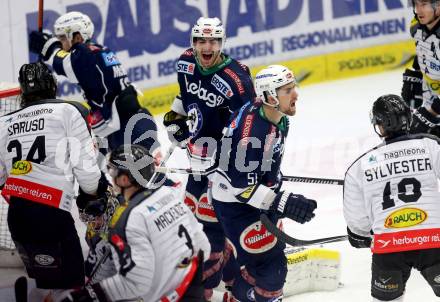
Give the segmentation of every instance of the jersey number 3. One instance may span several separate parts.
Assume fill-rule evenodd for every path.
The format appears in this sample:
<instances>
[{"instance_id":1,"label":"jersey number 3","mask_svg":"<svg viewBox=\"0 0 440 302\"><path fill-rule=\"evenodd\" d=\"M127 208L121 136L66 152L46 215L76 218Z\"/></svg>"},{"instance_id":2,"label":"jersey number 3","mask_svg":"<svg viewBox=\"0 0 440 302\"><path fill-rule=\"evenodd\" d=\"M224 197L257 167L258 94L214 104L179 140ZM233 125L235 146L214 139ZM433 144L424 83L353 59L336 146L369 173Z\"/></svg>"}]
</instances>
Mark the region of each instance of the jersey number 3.
<instances>
[{"instance_id":1,"label":"jersey number 3","mask_svg":"<svg viewBox=\"0 0 440 302\"><path fill-rule=\"evenodd\" d=\"M410 177L412 178L404 178L397 184L398 194L397 196L399 200L401 200L406 203L412 202L416 202L422 196L421 189L421 184L416 178ZM395 202L393 198L391 198L391 187L390 182L387 182L384 189L383 196L383 201L382 205L384 210L395 206ZM407 194L407 189L412 186L412 194Z\"/></svg>"},{"instance_id":2,"label":"jersey number 3","mask_svg":"<svg viewBox=\"0 0 440 302\"><path fill-rule=\"evenodd\" d=\"M32 144L26 157L26 160L32 162L39 164L46 159L45 140L45 135L41 135L37 136ZM22 146L19 140L15 139L11 140L7 146L7 151L11 153L14 148L16 155L12 160L12 164L22 159Z\"/></svg>"}]
</instances>

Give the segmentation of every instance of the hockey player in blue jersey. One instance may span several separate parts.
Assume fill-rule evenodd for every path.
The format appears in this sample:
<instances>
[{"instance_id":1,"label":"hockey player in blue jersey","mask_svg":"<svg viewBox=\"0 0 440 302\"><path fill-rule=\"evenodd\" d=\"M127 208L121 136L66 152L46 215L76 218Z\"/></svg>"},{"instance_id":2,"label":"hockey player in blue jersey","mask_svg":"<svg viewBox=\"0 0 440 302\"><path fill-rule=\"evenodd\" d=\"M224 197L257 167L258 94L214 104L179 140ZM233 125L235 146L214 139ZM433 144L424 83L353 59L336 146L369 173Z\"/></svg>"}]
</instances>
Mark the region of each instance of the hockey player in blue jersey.
<instances>
[{"instance_id":1,"label":"hockey player in blue jersey","mask_svg":"<svg viewBox=\"0 0 440 302\"><path fill-rule=\"evenodd\" d=\"M177 63L178 80L180 88L180 95L176 97L169 112L164 115L164 124L169 131L171 140L180 142L182 147L186 147L192 168L196 168L205 163L210 163L211 155L222 136L222 129L227 125L231 112L237 110L246 102L254 98L254 91L252 81L248 67L238 62L222 52L225 40L225 31L221 22L218 18L200 18L191 30L191 41L192 47L184 52L180 57ZM207 193L208 180L206 177L196 178L189 176L186 188L185 202L194 212L200 222L204 224L204 230L211 243L211 256L205 264L206 288L206 300L211 300L212 290L219 284L221 276L221 268L229 254L223 252L225 245L224 234L216 217ZM227 281L233 277L226 276L229 268L225 268L223 280Z\"/></svg>"},{"instance_id":2,"label":"hockey player in blue jersey","mask_svg":"<svg viewBox=\"0 0 440 302\"><path fill-rule=\"evenodd\" d=\"M115 53L108 48L91 41L94 30L94 26L89 17L81 12L69 12L58 18L54 25L54 37L47 34L35 31L31 32L29 39L29 46L31 51L40 55L46 64L50 65L58 75L66 76L70 82L78 84L83 91L85 99L91 108L91 125L95 134L102 138L106 137L108 141L108 146L102 146L111 150L124 143L124 131L128 132L125 144L133 142L149 129L149 138L136 142L150 150L153 144L158 148L157 137L157 128L153 118L148 110L141 107L138 101L138 93L128 79L127 75ZM127 124L131 117L140 112L128 125L134 125L133 129L126 129Z\"/></svg>"},{"instance_id":3,"label":"hockey player in blue jersey","mask_svg":"<svg viewBox=\"0 0 440 302\"><path fill-rule=\"evenodd\" d=\"M237 253L237 260L242 272L235 280L232 290L233 297L241 302L254 301L262 302L281 301L287 269L287 262L283 251L286 245L267 231L260 221L260 211L267 211L274 223L280 223L279 219L286 217L301 223L309 222L314 216L314 211L317 206L316 202L303 196L281 191L280 167L289 126L287 117L295 114L297 97L295 77L291 71L284 66L272 65L257 74L255 82L257 101L248 103L239 110L228 128L222 141L218 158L219 166L212 178L212 195L214 209L227 237L232 243Z\"/></svg>"}]
</instances>

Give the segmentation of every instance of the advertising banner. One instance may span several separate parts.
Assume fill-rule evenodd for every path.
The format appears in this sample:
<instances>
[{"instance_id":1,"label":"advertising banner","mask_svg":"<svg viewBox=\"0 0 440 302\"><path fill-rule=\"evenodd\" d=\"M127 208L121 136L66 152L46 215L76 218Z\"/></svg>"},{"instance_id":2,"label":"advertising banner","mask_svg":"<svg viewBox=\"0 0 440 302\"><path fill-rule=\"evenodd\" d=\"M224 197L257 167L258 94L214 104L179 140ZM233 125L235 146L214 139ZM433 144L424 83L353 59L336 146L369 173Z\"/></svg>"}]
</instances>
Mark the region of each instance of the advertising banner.
<instances>
[{"instance_id":1,"label":"advertising banner","mask_svg":"<svg viewBox=\"0 0 440 302\"><path fill-rule=\"evenodd\" d=\"M256 70L271 63L289 62L301 65L300 69L292 67L295 72L313 70L314 77L323 72L322 79L337 78L353 74L362 74L378 66L394 65L395 55L385 56L382 48L377 58L371 58L367 52L355 54L361 57L351 58L349 51L360 49L373 49L380 45L388 45L389 51L412 52L411 44L397 48L389 45L409 41L409 25L413 15L405 0L172 0L100 0L92 1L70 0L45 0L43 29L51 31L55 20L64 13L71 11L80 11L90 16L95 26L95 40L116 52L133 83L144 92L147 102L159 111L165 103L170 102L176 92L176 80L175 63L180 54L190 46L190 32L192 26L200 16L219 17L225 25L227 37L224 51ZM3 0L4 7L0 12L0 34L2 38L0 81L16 82L19 68L23 63L36 60L36 56L28 53L28 32L37 29L38 1L20 0ZM59 92L61 97L77 99L81 92L76 86L60 78ZM327 56L338 53L330 63Z\"/></svg>"}]
</instances>

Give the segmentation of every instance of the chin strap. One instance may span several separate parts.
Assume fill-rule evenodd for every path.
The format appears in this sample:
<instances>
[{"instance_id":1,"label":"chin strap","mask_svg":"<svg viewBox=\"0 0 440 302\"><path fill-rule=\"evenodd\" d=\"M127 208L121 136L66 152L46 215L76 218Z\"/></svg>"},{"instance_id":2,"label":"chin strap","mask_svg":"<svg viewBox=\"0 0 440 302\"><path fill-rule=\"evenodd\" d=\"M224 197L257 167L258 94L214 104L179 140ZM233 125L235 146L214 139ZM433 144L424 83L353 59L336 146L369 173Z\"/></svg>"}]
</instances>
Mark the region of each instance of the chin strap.
<instances>
[{"instance_id":1,"label":"chin strap","mask_svg":"<svg viewBox=\"0 0 440 302\"><path fill-rule=\"evenodd\" d=\"M264 104L275 109L276 110L283 116L287 116L287 114L283 112L279 109L280 102L279 102L278 98L272 95L270 95L272 98L276 100L276 104L272 104L268 102L267 103L268 97L267 91L265 91L264 94L264 99L262 100L263 104Z\"/></svg>"}]
</instances>

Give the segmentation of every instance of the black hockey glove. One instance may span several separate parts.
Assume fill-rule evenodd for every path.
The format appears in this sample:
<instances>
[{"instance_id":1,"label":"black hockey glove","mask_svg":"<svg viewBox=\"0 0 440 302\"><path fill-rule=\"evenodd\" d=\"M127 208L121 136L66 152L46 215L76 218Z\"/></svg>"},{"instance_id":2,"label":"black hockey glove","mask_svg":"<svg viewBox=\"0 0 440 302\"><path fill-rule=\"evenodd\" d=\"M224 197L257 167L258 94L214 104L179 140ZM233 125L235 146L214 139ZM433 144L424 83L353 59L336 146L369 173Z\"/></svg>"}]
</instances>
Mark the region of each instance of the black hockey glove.
<instances>
[{"instance_id":1,"label":"black hockey glove","mask_svg":"<svg viewBox=\"0 0 440 302\"><path fill-rule=\"evenodd\" d=\"M104 291L98 283L92 285L88 285L78 290L77 290L70 292L68 296L61 301L63 302L105 302L109 301L106 297Z\"/></svg>"},{"instance_id":2,"label":"black hockey glove","mask_svg":"<svg viewBox=\"0 0 440 302\"><path fill-rule=\"evenodd\" d=\"M184 143L190 136L189 130L188 126L186 122L188 117L183 117L178 115L175 111L170 111L165 114L163 124L167 127L167 131L170 141L176 141L179 143Z\"/></svg>"},{"instance_id":3,"label":"black hockey glove","mask_svg":"<svg viewBox=\"0 0 440 302\"><path fill-rule=\"evenodd\" d=\"M406 69L403 75L403 84L401 94L403 99L407 104L407 105L411 107L411 102L414 101L414 108L417 108L421 106L423 101L422 96L422 88L423 76L420 70L416 70Z\"/></svg>"},{"instance_id":4,"label":"black hockey glove","mask_svg":"<svg viewBox=\"0 0 440 302\"><path fill-rule=\"evenodd\" d=\"M434 130L440 126L440 118L433 116L426 108L422 107L418 109L413 111L412 115L412 119L410 127L410 133L414 134L419 133L430 133Z\"/></svg>"},{"instance_id":5,"label":"black hockey glove","mask_svg":"<svg viewBox=\"0 0 440 302\"><path fill-rule=\"evenodd\" d=\"M286 217L296 221L296 222L303 223L310 221L315 215L313 212L317 207L316 201L305 197L303 195L299 195L281 191L276 196L272 204L268 210L277 214L282 218Z\"/></svg>"},{"instance_id":6,"label":"black hockey glove","mask_svg":"<svg viewBox=\"0 0 440 302\"><path fill-rule=\"evenodd\" d=\"M79 194L76 200L76 203L79 210L88 215L91 215L95 217L101 215L105 212L110 192L109 193L109 188L110 184L102 171L101 176L98 183L97 194L93 195L86 193L79 187Z\"/></svg>"},{"instance_id":7,"label":"black hockey glove","mask_svg":"<svg viewBox=\"0 0 440 302\"><path fill-rule=\"evenodd\" d=\"M372 238L370 237L366 237L358 235L354 233L347 227L348 239L349 242L353 247L358 248L370 248L372 242Z\"/></svg>"}]
</instances>

